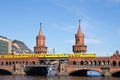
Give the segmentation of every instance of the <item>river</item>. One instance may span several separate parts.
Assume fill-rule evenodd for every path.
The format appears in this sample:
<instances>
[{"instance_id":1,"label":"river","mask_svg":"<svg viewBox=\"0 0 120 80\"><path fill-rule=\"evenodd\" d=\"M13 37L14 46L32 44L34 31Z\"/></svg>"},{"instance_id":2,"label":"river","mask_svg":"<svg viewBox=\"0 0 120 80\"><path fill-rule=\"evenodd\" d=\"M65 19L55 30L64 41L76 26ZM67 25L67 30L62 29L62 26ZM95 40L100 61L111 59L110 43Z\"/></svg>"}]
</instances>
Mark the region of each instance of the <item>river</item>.
<instances>
[{"instance_id":1,"label":"river","mask_svg":"<svg viewBox=\"0 0 120 80\"><path fill-rule=\"evenodd\" d=\"M19 75L0 75L0 80L120 80L120 78L114 77L83 77L69 76L46 76L48 77L42 76L33 76Z\"/></svg>"}]
</instances>

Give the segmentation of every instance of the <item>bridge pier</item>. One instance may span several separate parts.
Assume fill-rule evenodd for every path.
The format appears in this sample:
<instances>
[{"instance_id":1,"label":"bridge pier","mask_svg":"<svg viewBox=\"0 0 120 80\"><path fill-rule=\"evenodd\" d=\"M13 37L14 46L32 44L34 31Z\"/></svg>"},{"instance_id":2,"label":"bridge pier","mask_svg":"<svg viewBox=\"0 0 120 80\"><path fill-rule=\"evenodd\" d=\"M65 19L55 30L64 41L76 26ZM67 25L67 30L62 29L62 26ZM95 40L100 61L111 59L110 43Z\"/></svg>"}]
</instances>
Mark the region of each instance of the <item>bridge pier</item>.
<instances>
[{"instance_id":1,"label":"bridge pier","mask_svg":"<svg viewBox=\"0 0 120 80\"><path fill-rule=\"evenodd\" d=\"M112 76L110 72L107 72L103 74L105 75L103 76L107 77L111 77Z\"/></svg>"},{"instance_id":2,"label":"bridge pier","mask_svg":"<svg viewBox=\"0 0 120 80\"><path fill-rule=\"evenodd\" d=\"M16 74L25 74L23 65L17 64L16 63L13 67L13 73L12 71L13 75Z\"/></svg>"},{"instance_id":3,"label":"bridge pier","mask_svg":"<svg viewBox=\"0 0 120 80\"><path fill-rule=\"evenodd\" d=\"M66 69L66 64L62 63L59 59L58 63L55 64L55 67L56 75L62 76L67 75L69 75Z\"/></svg>"},{"instance_id":4,"label":"bridge pier","mask_svg":"<svg viewBox=\"0 0 120 80\"><path fill-rule=\"evenodd\" d=\"M61 64L59 69L60 69L58 73L58 75L63 76L69 75L66 69L66 64Z\"/></svg>"},{"instance_id":5,"label":"bridge pier","mask_svg":"<svg viewBox=\"0 0 120 80\"><path fill-rule=\"evenodd\" d=\"M102 68L101 69L105 77L109 77L112 76L110 72L110 67L108 66L102 66Z\"/></svg>"}]
</instances>

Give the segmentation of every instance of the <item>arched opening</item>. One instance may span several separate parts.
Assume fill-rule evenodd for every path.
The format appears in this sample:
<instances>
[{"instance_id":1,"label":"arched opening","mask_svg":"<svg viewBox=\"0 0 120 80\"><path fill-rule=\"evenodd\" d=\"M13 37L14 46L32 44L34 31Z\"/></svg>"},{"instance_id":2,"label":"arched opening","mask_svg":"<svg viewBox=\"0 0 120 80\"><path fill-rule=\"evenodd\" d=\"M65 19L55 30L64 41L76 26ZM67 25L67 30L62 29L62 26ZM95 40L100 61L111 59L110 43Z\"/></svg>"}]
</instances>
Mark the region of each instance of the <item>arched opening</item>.
<instances>
[{"instance_id":1,"label":"arched opening","mask_svg":"<svg viewBox=\"0 0 120 80\"><path fill-rule=\"evenodd\" d=\"M24 62L23 60L22 64L26 63Z\"/></svg>"},{"instance_id":2,"label":"arched opening","mask_svg":"<svg viewBox=\"0 0 120 80\"><path fill-rule=\"evenodd\" d=\"M0 75L12 75L12 73L6 70L2 69L0 69Z\"/></svg>"},{"instance_id":3,"label":"arched opening","mask_svg":"<svg viewBox=\"0 0 120 80\"><path fill-rule=\"evenodd\" d=\"M9 65L11 65L11 62L9 62Z\"/></svg>"},{"instance_id":4,"label":"arched opening","mask_svg":"<svg viewBox=\"0 0 120 80\"><path fill-rule=\"evenodd\" d=\"M76 61L73 61L73 65L76 65Z\"/></svg>"},{"instance_id":5,"label":"arched opening","mask_svg":"<svg viewBox=\"0 0 120 80\"><path fill-rule=\"evenodd\" d=\"M35 65L35 61L33 61L32 64Z\"/></svg>"},{"instance_id":6,"label":"arched opening","mask_svg":"<svg viewBox=\"0 0 120 80\"><path fill-rule=\"evenodd\" d=\"M6 65L8 65L8 62L6 62Z\"/></svg>"},{"instance_id":7,"label":"arched opening","mask_svg":"<svg viewBox=\"0 0 120 80\"><path fill-rule=\"evenodd\" d=\"M106 65L104 60L102 65Z\"/></svg>"},{"instance_id":8,"label":"arched opening","mask_svg":"<svg viewBox=\"0 0 120 80\"><path fill-rule=\"evenodd\" d=\"M96 66L97 65L96 62L97 61L93 61L93 65Z\"/></svg>"},{"instance_id":9,"label":"arched opening","mask_svg":"<svg viewBox=\"0 0 120 80\"><path fill-rule=\"evenodd\" d=\"M101 61L98 61L98 66L102 65L101 64Z\"/></svg>"},{"instance_id":10,"label":"arched opening","mask_svg":"<svg viewBox=\"0 0 120 80\"><path fill-rule=\"evenodd\" d=\"M117 65L116 61L113 61L113 67L116 67L116 63Z\"/></svg>"},{"instance_id":11,"label":"arched opening","mask_svg":"<svg viewBox=\"0 0 120 80\"><path fill-rule=\"evenodd\" d=\"M18 61L16 61L16 64L18 64Z\"/></svg>"},{"instance_id":12,"label":"arched opening","mask_svg":"<svg viewBox=\"0 0 120 80\"><path fill-rule=\"evenodd\" d=\"M12 64L14 65L15 63L13 60Z\"/></svg>"},{"instance_id":13,"label":"arched opening","mask_svg":"<svg viewBox=\"0 0 120 80\"><path fill-rule=\"evenodd\" d=\"M21 61L18 63L21 64Z\"/></svg>"},{"instance_id":14,"label":"arched opening","mask_svg":"<svg viewBox=\"0 0 120 80\"><path fill-rule=\"evenodd\" d=\"M84 63L83 61L82 61L80 61L80 65L82 65L83 67Z\"/></svg>"},{"instance_id":15,"label":"arched opening","mask_svg":"<svg viewBox=\"0 0 120 80\"><path fill-rule=\"evenodd\" d=\"M1 62L1 65L4 65L4 62Z\"/></svg>"},{"instance_id":16,"label":"arched opening","mask_svg":"<svg viewBox=\"0 0 120 80\"><path fill-rule=\"evenodd\" d=\"M79 39L78 37L78 41L79 43Z\"/></svg>"},{"instance_id":17,"label":"arched opening","mask_svg":"<svg viewBox=\"0 0 120 80\"><path fill-rule=\"evenodd\" d=\"M112 75L112 76L116 77L120 77L120 71L115 71L117 72L113 72Z\"/></svg>"},{"instance_id":18,"label":"arched opening","mask_svg":"<svg viewBox=\"0 0 120 80\"><path fill-rule=\"evenodd\" d=\"M88 64L90 66L92 66L92 61L89 61Z\"/></svg>"},{"instance_id":19,"label":"arched opening","mask_svg":"<svg viewBox=\"0 0 120 80\"><path fill-rule=\"evenodd\" d=\"M106 65L109 65L110 63L110 61L108 61L107 60Z\"/></svg>"},{"instance_id":20,"label":"arched opening","mask_svg":"<svg viewBox=\"0 0 120 80\"><path fill-rule=\"evenodd\" d=\"M88 69L82 69L84 70L80 70L74 71L68 74L71 76L103 76L103 74L97 71L93 70L88 70L90 69L86 70Z\"/></svg>"},{"instance_id":21,"label":"arched opening","mask_svg":"<svg viewBox=\"0 0 120 80\"><path fill-rule=\"evenodd\" d=\"M28 61L26 61L26 65L28 65Z\"/></svg>"}]
</instances>

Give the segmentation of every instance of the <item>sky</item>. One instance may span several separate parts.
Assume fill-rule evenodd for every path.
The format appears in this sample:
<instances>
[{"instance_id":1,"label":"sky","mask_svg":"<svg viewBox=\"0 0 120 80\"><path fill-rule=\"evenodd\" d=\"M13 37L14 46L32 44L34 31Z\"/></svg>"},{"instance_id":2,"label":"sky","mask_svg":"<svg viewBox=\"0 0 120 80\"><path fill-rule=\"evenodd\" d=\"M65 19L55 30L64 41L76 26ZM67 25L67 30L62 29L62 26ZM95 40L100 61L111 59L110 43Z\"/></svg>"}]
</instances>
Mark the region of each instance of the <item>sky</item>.
<instances>
[{"instance_id":1,"label":"sky","mask_svg":"<svg viewBox=\"0 0 120 80\"><path fill-rule=\"evenodd\" d=\"M0 35L8 38L12 40L16 39L17 40L23 41L32 51L34 49L33 48L36 44L36 37L38 34L40 27L40 21L42 24L42 29L43 33L46 37L46 45L48 48L49 52L53 53L52 52L53 48L54 48L56 53L72 53L72 47L75 43L75 34L77 33L78 25L79 24L78 20L81 20L81 23L82 31L85 35L85 43L87 46L87 53L91 53L92 52L96 53L97 56L109 56L113 54L116 50L120 50L120 0L0 0Z\"/></svg>"}]
</instances>

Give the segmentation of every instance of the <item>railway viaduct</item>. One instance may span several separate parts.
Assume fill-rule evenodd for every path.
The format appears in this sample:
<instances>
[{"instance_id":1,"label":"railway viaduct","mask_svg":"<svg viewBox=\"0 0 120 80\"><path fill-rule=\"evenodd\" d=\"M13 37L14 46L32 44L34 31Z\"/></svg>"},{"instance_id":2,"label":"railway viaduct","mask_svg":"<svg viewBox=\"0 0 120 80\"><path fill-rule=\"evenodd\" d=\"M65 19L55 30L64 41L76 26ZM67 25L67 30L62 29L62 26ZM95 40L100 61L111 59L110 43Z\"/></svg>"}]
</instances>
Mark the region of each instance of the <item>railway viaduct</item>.
<instances>
[{"instance_id":1,"label":"railway viaduct","mask_svg":"<svg viewBox=\"0 0 120 80\"><path fill-rule=\"evenodd\" d=\"M120 77L120 56L119 51L116 51L112 56L108 57L95 57L91 58L93 57L89 58L91 57L87 58L71 57L68 58L68 64L63 65L63 71L61 68L61 72L65 72L69 75L81 75L85 76L87 71L92 71L90 70L98 72L103 76L117 76L119 75Z\"/></svg>"},{"instance_id":2,"label":"railway viaduct","mask_svg":"<svg viewBox=\"0 0 120 80\"><path fill-rule=\"evenodd\" d=\"M65 63L64 64L64 59L57 61L59 62L57 62L53 64L57 64L59 65L55 66L55 69L58 75L77 75L81 76L81 75L85 76L87 71L91 71L90 70L98 72L103 76L120 76L120 56L119 51L116 51L112 56L108 57L92 57L86 58L72 57L68 57L65 61L67 60L67 63ZM48 64L47 61L43 64L44 63L40 63L40 58L30 57L32 58L17 58L11 59L2 57L1 59L0 57L0 74L9 73L10 74L25 74L25 66L31 66L46 65L50 65L52 64ZM48 60L50 60L49 58ZM54 58L53 60L55 60Z\"/></svg>"}]
</instances>

